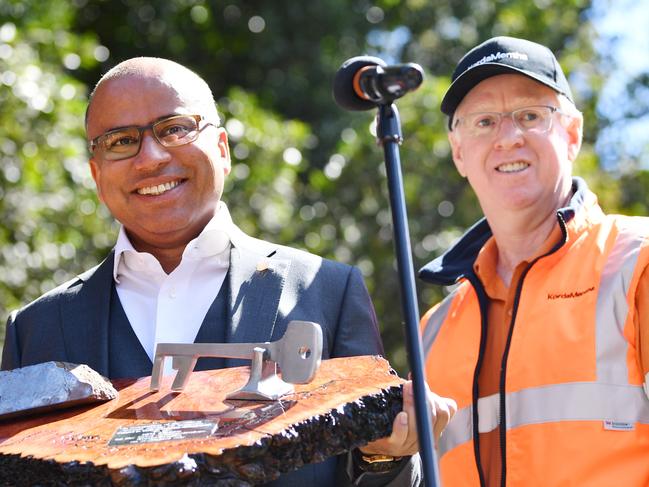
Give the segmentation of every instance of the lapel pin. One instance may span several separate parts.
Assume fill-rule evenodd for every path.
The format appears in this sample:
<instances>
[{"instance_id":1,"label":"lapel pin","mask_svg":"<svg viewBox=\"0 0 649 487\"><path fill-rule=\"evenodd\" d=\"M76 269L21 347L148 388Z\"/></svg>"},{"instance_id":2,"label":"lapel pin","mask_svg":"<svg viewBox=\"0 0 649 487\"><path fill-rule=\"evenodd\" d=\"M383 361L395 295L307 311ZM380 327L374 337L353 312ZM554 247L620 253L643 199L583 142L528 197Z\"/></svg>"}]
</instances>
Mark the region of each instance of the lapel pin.
<instances>
[{"instance_id":1,"label":"lapel pin","mask_svg":"<svg viewBox=\"0 0 649 487\"><path fill-rule=\"evenodd\" d=\"M269 268L269 264L268 260L264 259L257 263L256 270L257 272L261 272L265 271Z\"/></svg>"}]
</instances>

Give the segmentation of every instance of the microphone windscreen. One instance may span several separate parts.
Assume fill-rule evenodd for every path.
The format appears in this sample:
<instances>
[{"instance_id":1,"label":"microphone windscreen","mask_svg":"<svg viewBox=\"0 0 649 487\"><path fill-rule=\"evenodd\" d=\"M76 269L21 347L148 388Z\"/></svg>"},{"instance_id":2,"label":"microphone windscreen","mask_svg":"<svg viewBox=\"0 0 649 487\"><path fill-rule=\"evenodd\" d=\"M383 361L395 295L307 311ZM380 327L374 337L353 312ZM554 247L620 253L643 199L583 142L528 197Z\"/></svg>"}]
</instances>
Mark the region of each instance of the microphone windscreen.
<instances>
[{"instance_id":1,"label":"microphone windscreen","mask_svg":"<svg viewBox=\"0 0 649 487\"><path fill-rule=\"evenodd\" d=\"M333 95L334 99L339 106L347 110L354 111L359 111L368 110L376 107L376 104L357 95L354 89L354 77L359 70L366 66L377 66L385 67L386 65L382 59L372 56L358 56L349 59L342 64L335 76L333 86Z\"/></svg>"}]
</instances>

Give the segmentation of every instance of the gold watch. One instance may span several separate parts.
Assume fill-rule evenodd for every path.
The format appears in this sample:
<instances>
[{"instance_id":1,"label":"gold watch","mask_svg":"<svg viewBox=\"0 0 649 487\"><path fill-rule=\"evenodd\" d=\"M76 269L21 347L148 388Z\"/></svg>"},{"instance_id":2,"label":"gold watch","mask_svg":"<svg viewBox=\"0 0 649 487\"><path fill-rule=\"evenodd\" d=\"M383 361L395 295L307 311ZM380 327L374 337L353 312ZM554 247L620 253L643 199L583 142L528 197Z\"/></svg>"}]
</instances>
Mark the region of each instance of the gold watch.
<instances>
[{"instance_id":1,"label":"gold watch","mask_svg":"<svg viewBox=\"0 0 649 487\"><path fill-rule=\"evenodd\" d=\"M387 472L395 468L403 457L398 457L380 454L368 454L364 453L357 449L359 459L358 468L362 471L380 473Z\"/></svg>"},{"instance_id":2,"label":"gold watch","mask_svg":"<svg viewBox=\"0 0 649 487\"><path fill-rule=\"evenodd\" d=\"M365 454L361 452L361 459L366 463L371 464L376 463L395 462L401 460L402 457L397 457L388 455L378 454Z\"/></svg>"}]
</instances>

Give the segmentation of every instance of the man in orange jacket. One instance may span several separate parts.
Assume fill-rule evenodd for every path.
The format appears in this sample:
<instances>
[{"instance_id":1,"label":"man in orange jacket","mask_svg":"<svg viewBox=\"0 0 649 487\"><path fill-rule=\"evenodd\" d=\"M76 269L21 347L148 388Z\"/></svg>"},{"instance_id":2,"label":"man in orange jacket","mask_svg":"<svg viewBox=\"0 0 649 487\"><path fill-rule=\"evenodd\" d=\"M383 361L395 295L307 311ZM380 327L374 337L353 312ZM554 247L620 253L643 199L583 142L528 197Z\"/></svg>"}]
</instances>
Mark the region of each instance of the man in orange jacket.
<instances>
[{"instance_id":1,"label":"man in orange jacket","mask_svg":"<svg viewBox=\"0 0 649 487\"><path fill-rule=\"evenodd\" d=\"M485 216L442 256L427 264L419 273L423 280L442 285L458 284L452 293L421 319L429 387L437 393L457 400L458 410L439 443L442 481L447 486L649 486L649 319L648 308L649 219L605 215L583 180L572 176L572 166L581 146L583 118L575 106L568 83L553 53L544 46L517 38L495 37L475 47L460 60L440 109L449 116L449 137L454 164L475 191Z\"/></svg>"}]
</instances>

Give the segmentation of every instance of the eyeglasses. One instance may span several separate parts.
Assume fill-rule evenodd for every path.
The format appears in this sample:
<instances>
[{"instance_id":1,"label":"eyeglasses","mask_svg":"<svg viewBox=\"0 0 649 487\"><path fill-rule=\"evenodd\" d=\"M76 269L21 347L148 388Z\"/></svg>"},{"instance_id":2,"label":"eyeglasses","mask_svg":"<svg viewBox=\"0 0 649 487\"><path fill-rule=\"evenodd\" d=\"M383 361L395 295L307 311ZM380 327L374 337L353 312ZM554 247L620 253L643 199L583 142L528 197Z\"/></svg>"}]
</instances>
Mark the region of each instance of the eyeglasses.
<instances>
[{"instance_id":1,"label":"eyeglasses","mask_svg":"<svg viewBox=\"0 0 649 487\"><path fill-rule=\"evenodd\" d=\"M463 117L457 118L453 128L460 126L469 136L478 138L483 137L493 136L500 128L503 118L510 117L515 127L524 132L544 133L550 130L552 123L552 116L555 112L565 115L559 108L551 106L531 106L520 108L511 112L482 112L470 113Z\"/></svg>"},{"instance_id":2,"label":"eyeglasses","mask_svg":"<svg viewBox=\"0 0 649 487\"><path fill-rule=\"evenodd\" d=\"M210 125L217 126L210 122L206 123L203 128L199 128L199 123L204 117L200 115L176 115L164 118L145 126L133 126L116 129L105 133L90 141L90 151L108 161L116 161L136 156L139 152L144 131L151 128L155 139L164 147L175 147L189 144L197 139L202 129Z\"/></svg>"}]
</instances>

